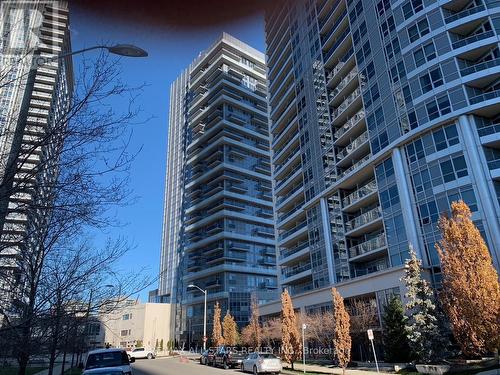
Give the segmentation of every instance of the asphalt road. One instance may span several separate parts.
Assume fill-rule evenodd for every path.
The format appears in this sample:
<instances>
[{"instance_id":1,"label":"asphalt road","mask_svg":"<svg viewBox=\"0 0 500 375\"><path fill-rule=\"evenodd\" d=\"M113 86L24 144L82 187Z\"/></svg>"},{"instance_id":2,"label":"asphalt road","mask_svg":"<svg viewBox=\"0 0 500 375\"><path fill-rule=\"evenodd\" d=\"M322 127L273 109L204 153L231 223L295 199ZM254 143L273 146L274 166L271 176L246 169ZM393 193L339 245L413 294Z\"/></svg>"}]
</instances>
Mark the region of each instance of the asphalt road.
<instances>
[{"instance_id":1,"label":"asphalt road","mask_svg":"<svg viewBox=\"0 0 500 375\"><path fill-rule=\"evenodd\" d=\"M158 358L153 360L139 359L132 365L133 369L134 375L232 375L237 374L241 375L245 374L238 369L234 369L225 370L221 368L215 368L199 364L200 363L189 360L187 363L182 361L178 358Z\"/></svg>"}]
</instances>

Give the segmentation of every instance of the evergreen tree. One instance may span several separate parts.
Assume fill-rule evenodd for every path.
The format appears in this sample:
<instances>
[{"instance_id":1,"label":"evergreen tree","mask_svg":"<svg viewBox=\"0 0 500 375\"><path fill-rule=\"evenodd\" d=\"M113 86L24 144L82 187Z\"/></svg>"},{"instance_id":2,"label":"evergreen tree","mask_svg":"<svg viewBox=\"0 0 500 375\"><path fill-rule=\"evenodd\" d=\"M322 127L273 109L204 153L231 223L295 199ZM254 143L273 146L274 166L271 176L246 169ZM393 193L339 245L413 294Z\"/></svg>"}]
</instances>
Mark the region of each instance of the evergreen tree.
<instances>
[{"instance_id":1,"label":"evergreen tree","mask_svg":"<svg viewBox=\"0 0 500 375\"><path fill-rule=\"evenodd\" d=\"M295 361L301 358L302 352L301 338L298 329L297 322L291 298L287 290L286 290L281 294L282 312L282 347L281 349L284 360L290 363L293 370Z\"/></svg>"},{"instance_id":2,"label":"evergreen tree","mask_svg":"<svg viewBox=\"0 0 500 375\"><path fill-rule=\"evenodd\" d=\"M406 261L405 268L405 275L403 278L407 291L405 295L407 302L405 306L408 318L406 324L407 333L412 352L412 356L415 360L427 363L439 358L445 345L438 325L438 321L436 315L436 307L433 296L433 291L428 282L422 278L421 271L421 262L417 257L410 245L410 258Z\"/></svg>"},{"instance_id":3,"label":"evergreen tree","mask_svg":"<svg viewBox=\"0 0 500 375\"><path fill-rule=\"evenodd\" d=\"M334 287L331 291L333 302L333 309L335 325L334 328L334 335L333 344L335 353L335 357L339 365L342 369L343 374L345 374L345 370L350 360L351 354L351 348L352 342L350 334L350 317L344 305L343 299L339 293Z\"/></svg>"},{"instance_id":4,"label":"evergreen tree","mask_svg":"<svg viewBox=\"0 0 500 375\"><path fill-rule=\"evenodd\" d=\"M440 295L444 310L449 318L453 333L464 354L471 356L478 356L498 350L500 346L500 288L498 274L493 265L490 253L479 231L472 221L470 208L462 201L452 202L452 218L440 217L439 226L442 233L442 239L437 247L441 262L443 281L443 289Z\"/></svg>"},{"instance_id":5,"label":"evergreen tree","mask_svg":"<svg viewBox=\"0 0 500 375\"><path fill-rule=\"evenodd\" d=\"M223 329L223 335L226 346L227 345L233 346L238 344L239 338L238 328L236 322L231 314L227 311L222 323Z\"/></svg>"},{"instance_id":6,"label":"evergreen tree","mask_svg":"<svg viewBox=\"0 0 500 375\"><path fill-rule=\"evenodd\" d=\"M163 351L163 348L164 344L163 337L160 341L159 348L160 351Z\"/></svg>"},{"instance_id":7,"label":"evergreen tree","mask_svg":"<svg viewBox=\"0 0 500 375\"><path fill-rule=\"evenodd\" d=\"M407 317L404 314L404 309L401 301L398 296L393 296L385 307L383 315L384 337L385 362L406 362L410 360L410 348L406 328Z\"/></svg>"},{"instance_id":8,"label":"evergreen tree","mask_svg":"<svg viewBox=\"0 0 500 375\"><path fill-rule=\"evenodd\" d=\"M155 346L155 351L157 351L159 347L159 343L158 339L156 339Z\"/></svg>"},{"instance_id":9,"label":"evergreen tree","mask_svg":"<svg viewBox=\"0 0 500 375\"><path fill-rule=\"evenodd\" d=\"M218 302L216 302L214 307L213 326L213 331L212 335L213 345L218 346L220 346L224 344L224 339L222 335L221 316L221 310Z\"/></svg>"}]
</instances>

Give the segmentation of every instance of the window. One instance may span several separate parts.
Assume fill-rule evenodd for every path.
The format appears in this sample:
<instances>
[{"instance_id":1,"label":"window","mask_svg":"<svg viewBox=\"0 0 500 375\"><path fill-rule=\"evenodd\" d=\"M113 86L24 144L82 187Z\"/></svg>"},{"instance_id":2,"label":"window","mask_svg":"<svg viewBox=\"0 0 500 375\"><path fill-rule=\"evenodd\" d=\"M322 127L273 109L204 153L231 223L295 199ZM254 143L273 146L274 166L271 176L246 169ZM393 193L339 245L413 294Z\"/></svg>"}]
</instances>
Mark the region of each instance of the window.
<instances>
[{"instance_id":1,"label":"window","mask_svg":"<svg viewBox=\"0 0 500 375\"><path fill-rule=\"evenodd\" d=\"M426 108L429 118L429 120L433 120L439 117L449 113L451 112L451 107L448 96L446 95L441 97L436 100L432 100L431 102L426 104Z\"/></svg>"},{"instance_id":2,"label":"window","mask_svg":"<svg viewBox=\"0 0 500 375\"><path fill-rule=\"evenodd\" d=\"M426 225L437 222L439 217L438 210L437 206L435 201L430 201L419 206L419 213L421 225Z\"/></svg>"},{"instance_id":3,"label":"window","mask_svg":"<svg viewBox=\"0 0 500 375\"><path fill-rule=\"evenodd\" d=\"M430 91L434 88L441 86L444 83L440 67L439 67L435 69L434 69L429 72L426 73L420 77L420 86L421 84L422 93L426 93Z\"/></svg>"},{"instance_id":4,"label":"window","mask_svg":"<svg viewBox=\"0 0 500 375\"><path fill-rule=\"evenodd\" d=\"M121 336L126 336L130 335L131 331L132 330L121 330Z\"/></svg>"},{"instance_id":5,"label":"window","mask_svg":"<svg viewBox=\"0 0 500 375\"><path fill-rule=\"evenodd\" d=\"M132 319L132 313L126 313L128 314L124 314L122 317L122 320L127 320Z\"/></svg>"},{"instance_id":6,"label":"window","mask_svg":"<svg viewBox=\"0 0 500 375\"><path fill-rule=\"evenodd\" d=\"M405 19L406 20L413 16L416 12L417 13L423 9L423 1L421 0L411 0L407 2L402 6L403 15Z\"/></svg>"},{"instance_id":7,"label":"window","mask_svg":"<svg viewBox=\"0 0 500 375\"><path fill-rule=\"evenodd\" d=\"M364 98L365 107L370 107L380 96L378 86L376 83L364 94L363 98Z\"/></svg>"},{"instance_id":8,"label":"window","mask_svg":"<svg viewBox=\"0 0 500 375\"><path fill-rule=\"evenodd\" d=\"M408 118L409 124L411 129L416 129L414 128L418 127L418 122L417 118L416 113L415 111L412 111L408 113Z\"/></svg>"},{"instance_id":9,"label":"window","mask_svg":"<svg viewBox=\"0 0 500 375\"><path fill-rule=\"evenodd\" d=\"M417 140L411 143L406 147L407 155L407 156L409 163L412 163L425 157L424 147L423 146L422 139L417 139Z\"/></svg>"},{"instance_id":10,"label":"window","mask_svg":"<svg viewBox=\"0 0 500 375\"><path fill-rule=\"evenodd\" d=\"M387 57L387 59L392 59L396 54L400 52L400 46L398 37L395 37L392 41L385 46L386 53Z\"/></svg>"},{"instance_id":11,"label":"window","mask_svg":"<svg viewBox=\"0 0 500 375\"><path fill-rule=\"evenodd\" d=\"M417 49L414 53L414 58L416 66L418 67L422 65L426 62L430 61L436 57L436 53L434 44L431 40L431 42Z\"/></svg>"},{"instance_id":12,"label":"window","mask_svg":"<svg viewBox=\"0 0 500 375\"><path fill-rule=\"evenodd\" d=\"M441 172L443 176L443 179L445 183L453 181L457 179L468 175L467 167L464 156L462 155L453 158L450 160L446 160L440 163Z\"/></svg>"},{"instance_id":13,"label":"window","mask_svg":"<svg viewBox=\"0 0 500 375\"><path fill-rule=\"evenodd\" d=\"M436 149L436 151L440 151L449 147L459 142L457 130L455 124L448 126L445 128L438 129L432 133Z\"/></svg>"},{"instance_id":14,"label":"window","mask_svg":"<svg viewBox=\"0 0 500 375\"><path fill-rule=\"evenodd\" d=\"M383 38L388 36L391 32L395 30L395 25L393 16L391 16L387 18L387 21L383 22L380 27L380 30Z\"/></svg>"},{"instance_id":15,"label":"window","mask_svg":"<svg viewBox=\"0 0 500 375\"><path fill-rule=\"evenodd\" d=\"M430 30L427 18L424 18L412 26L408 28L408 36L410 40L411 44L417 40L421 37L429 33Z\"/></svg>"},{"instance_id":16,"label":"window","mask_svg":"<svg viewBox=\"0 0 500 375\"><path fill-rule=\"evenodd\" d=\"M386 10L390 8L390 0L382 0L377 3L377 12L378 16L382 16L385 12Z\"/></svg>"}]
</instances>

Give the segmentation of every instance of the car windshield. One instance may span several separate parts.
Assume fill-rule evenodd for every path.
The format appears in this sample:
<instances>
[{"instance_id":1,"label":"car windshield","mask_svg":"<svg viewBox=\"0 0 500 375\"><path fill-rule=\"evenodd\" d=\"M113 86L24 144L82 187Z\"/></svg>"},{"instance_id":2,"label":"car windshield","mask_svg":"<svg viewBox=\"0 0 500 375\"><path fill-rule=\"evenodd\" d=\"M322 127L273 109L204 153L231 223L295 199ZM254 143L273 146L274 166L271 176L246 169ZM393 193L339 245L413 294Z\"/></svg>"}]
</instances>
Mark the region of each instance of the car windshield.
<instances>
[{"instance_id":1,"label":"car windshield","mask_svg":"<svg viewBox=\"0 0 500 375\"><path fill-rule=\"evenodd\" d=\"M277 357L272 354L268 353L263 353L259 354L260 357L266 359L273 359Z\"/></svg>"},{"instance_id":2,"label":"car windshield","mask_svg":"<svg viewBox=\"0 0 500 375\"><path fill-rule=\"evenodd\" d=\"M113 352L108 352L89 354L86 365L86 369L90 369L108 367L112 367L124 365L129 365L128 355L124 352L118 351L111 351Z\"/></svg>"}]
</instances>

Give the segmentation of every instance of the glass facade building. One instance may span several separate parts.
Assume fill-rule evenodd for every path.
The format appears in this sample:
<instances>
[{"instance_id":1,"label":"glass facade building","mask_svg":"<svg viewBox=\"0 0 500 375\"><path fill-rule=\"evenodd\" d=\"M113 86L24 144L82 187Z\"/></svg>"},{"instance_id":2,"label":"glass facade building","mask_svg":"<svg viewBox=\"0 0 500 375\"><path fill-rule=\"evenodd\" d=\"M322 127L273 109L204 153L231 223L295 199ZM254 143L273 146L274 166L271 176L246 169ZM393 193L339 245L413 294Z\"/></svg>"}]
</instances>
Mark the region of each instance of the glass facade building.
<instances>
[{"instance_id":1,"label":"glass facade building","mask_svg":"<svg viewBox=\"0 0 500 375\"><path fill-rule=\"evenodd\" d=\"M471 207L474 221L487 243L496 267L500 267L500 174L500 80L500 2L490 0L305 0L281 3L266 15L266 32L273 177L278 238L277 247L280 286L289 290L300 308L326 301L331 297L323 290L335 284L346 297L367 295L383 303L388 290L397 291L404 262L411 244L429 271L434 285L440 287L439 259L434 245L440 239L437 224L439 215L450 212L450 202L462 199ZM260 309L264 315L276 312L276 303Z\"/></svg>"},{"instance_id":2,"label":"glass facade building","mask_svg":"<svg viewBox=\"0 0 500 375\"><path fill-rule=\"evenodd\" d=\"M49 157L55 152L58 143L53 140L54 129L63 126L65 114L70 104L74 81L71 57L58 59L57 55L71 52L68 3L64 1L41 1L3 1L0 5L0 22L2 29L0 40L0 303L6 312L13 298L21 298L23 291L23 278L20 269L21 263L20 250L24 247L33 246L33 225L43 229L46 217L40 217L37 207L49 197L51 183L57 176L58 171Z\"/></svg>"},{"instance_id":3,"label":"glass facade building","mask_svg":"<svg viewBox=\"0 0 500 375\"><path fill-rule=\"evenodd\" d=\"M249 319L251 299L255 297L261 303L275 299L277 286L269 137L266 80L266 72L263 54L227 34L223 34L212 46L205 51L184 71L171 88L168 158L160 286L158 299L170 300L174 308L173 331L179 344L202 345L204 296L198 289L188 287L193 284L208 292L208 327L207 332L211 332L213 305L218 300L223 312L229 310L240 326L246 325Z\"/></svg>"}]
</instances>

